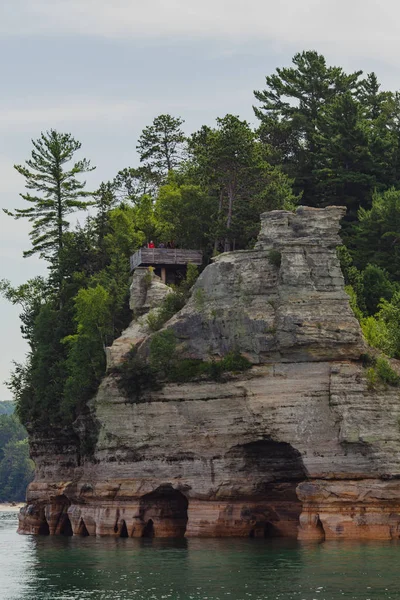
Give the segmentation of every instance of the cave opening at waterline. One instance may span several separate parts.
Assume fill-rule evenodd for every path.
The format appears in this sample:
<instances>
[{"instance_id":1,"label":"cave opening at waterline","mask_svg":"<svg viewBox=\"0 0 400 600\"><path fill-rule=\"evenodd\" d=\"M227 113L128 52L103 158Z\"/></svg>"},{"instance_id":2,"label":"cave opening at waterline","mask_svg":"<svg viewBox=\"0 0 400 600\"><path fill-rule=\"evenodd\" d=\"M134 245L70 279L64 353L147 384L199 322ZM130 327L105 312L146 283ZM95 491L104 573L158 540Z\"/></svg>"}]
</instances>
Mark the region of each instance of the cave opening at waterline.
<instances>
[{"instance_id":1,"label":"cave opening at waterline","mask_svg":"<svg viewBox=\"0 0 400 600\"><path fill-rule=\"evenodd\" d=\"M146 538L150 538L154 537L154 524L152 519L149 519L146 524L143 530L142 537Z\"/></svg>"},{"instance_id":2,"label":"cave opening at waterline","mask_svg":"<svg viewBox=\"0 0 400 600\"><path fill-rule=\"evenodd\" d=\"M244 490L247 495L240 515L242 531L247 529L249 537L265 538L276 537L297 537L297 531L302 505L296 494L296 488L298 483L307 479L307 473L300 453L290 444L266 439L235 446L225 455L224 469L236 483L239 489Z\"/></svg>"},{"instance_id":3,"label":"cave opening at waterline","mask_svg":"<svg viewBox=\"0 0 400 600\"><path fill-rule=\"evenodd\" d=\"M169 485L161 486L156 490L142 497L140 501L140 514L143 525L142 537L160 537L183 538L185 534L188 518L188 499L180 492L174 489Z\"/></svg>"},{"instance_id":4,"label":"cave opening at waterline","mask_svg":"<svg viewBox=\"0 0 400 600\"><path fill-rule=\"evenodd\" d=\"M38 533L39 535L46 536L50 535L50 532L49 525L46 519L44 518L39 527Z\"/></svg>"},{"instance_id":5,"label":"cave opening at waterline","mask_svg":"<svg viewBox=\"0 0 400 600\"><path fill-rule=\"evenodd\" d=\"M69 515L65 515L62 522L60 529L60 535L67 537L73 536L73 532L71 522L68 516Z\"/></svg>"},{"instance_id":6,"label":"cave opening at waterline","mask_svg":"<svg viewBox=\"0 0 400 600\"><path fill-rule=\"evenodd\" d=\"M127 523L123 520L121 523L120 531L119 536L121 538L128 538L129 536L126 524Z\"/></svg>"},{"instance_id":7,"label":"cave opening at waterline","mask_svg":"<svg viewBox=\"0 0 400 600\"><path fill-rule=\"evenodd\" d=\"M78 535L82 537L88 537L89 535L88 529L87 528L83 520L81 520L78 530Z\"/></svg>"}]
</instances>

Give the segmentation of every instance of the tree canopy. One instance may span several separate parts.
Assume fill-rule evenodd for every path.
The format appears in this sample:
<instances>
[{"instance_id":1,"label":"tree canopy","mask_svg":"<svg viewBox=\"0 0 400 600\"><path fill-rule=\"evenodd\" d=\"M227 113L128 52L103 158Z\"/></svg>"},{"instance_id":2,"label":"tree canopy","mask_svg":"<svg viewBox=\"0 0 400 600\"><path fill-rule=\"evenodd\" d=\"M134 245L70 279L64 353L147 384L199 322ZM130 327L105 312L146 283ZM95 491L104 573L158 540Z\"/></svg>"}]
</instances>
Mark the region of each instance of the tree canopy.
<instances>
[{"instance_id":1,"label":"tree canopy","mask_svg":"<svg viewBox=\"0 0 400 600\"><path fill-rule=\"evenodd\" d=\"M259 232L260 214L271 209L292 209L299 203L320 208L335 203L348 208L341 233L345 244L338 250L351 304L369 342L390 356L400 357L400 253L400 93L381 89L377 74L348 73L340 66L330 66L323 55L309 50L295 54L292 63L266 75L264 89L255 92L256 128L236 114L221 115L193 132L184 131L185 121L181 116L160 114L144 129L137 141L137 155L130 166L122 165L110 181L103 181L91 195L91 213L73 228L70 224L71 213L89 206L88 193L80 176L92 168L87 160L74 157L82 145L70 135L51 130L33 142L32 158L15 168L24 177L27 191L21 194L30 207L7 211L15 218L27 218L32 222L31 247L24 255L38 254L50 262L49 278L33 278L16 288L6 281L0 282L0 292L11 302L21 307L21 329L30 346L26 364L16 364L9 382L22 423L43 427L54 426L70 427L95 392L106 366L104 351L128 324L131 316L128 305L129 256L151 240L203 251L204 267L213 255L223 251L252 248ZM172 300L166 312L170 316L186 294L181 291Z\"/></svg>"}]
</instances>

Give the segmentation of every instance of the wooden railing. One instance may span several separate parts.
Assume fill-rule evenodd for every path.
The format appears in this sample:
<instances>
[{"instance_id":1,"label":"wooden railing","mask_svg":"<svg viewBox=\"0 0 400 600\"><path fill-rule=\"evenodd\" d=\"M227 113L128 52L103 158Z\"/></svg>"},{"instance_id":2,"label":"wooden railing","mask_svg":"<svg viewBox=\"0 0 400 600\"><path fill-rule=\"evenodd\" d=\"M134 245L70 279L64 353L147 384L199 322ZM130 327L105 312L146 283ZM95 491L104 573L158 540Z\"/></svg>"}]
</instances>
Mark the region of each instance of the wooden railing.
<instances>
[{"instance_id":1,"label":"wooden railing","mask_svg":"<svg viewBox=\"0 0 400 600\"><path fill-rule=\"evenodd\" d=\"M130 257L130 265L131 271L140 266L161 265L184 265L191 263L198 265L202 265L202 252L195 250L160 248L142 248Z\"/></svg>"}]
</instances>

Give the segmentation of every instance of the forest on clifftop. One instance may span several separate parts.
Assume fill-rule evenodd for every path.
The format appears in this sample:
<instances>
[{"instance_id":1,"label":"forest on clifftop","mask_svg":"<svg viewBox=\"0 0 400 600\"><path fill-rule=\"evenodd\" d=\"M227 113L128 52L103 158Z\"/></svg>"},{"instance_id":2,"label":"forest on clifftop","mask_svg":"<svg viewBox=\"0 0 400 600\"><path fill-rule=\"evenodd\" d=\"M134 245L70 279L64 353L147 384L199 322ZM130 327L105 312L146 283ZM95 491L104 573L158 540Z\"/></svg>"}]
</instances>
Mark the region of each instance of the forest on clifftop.
<instances>
[{"instance_id":1,"label":"forest on clifftop","mask_svg":"<svg viewBox=\"0 0 400 600\"><path fill-rule=\"evenodd\" d=\"M137 142L138 167L122 167L113 180L103 182L97 190L88 190L82 177L93 168L88 160L75 158L82 145L69 133L49 130L33 141L31 157L15 168L21 177L25 207L9 211L10 218L29 219L32 225L27 257L35 253L48 262L48 278L34 277L16 288L3 279L0 290L9 301L21 307L21 332L31 348L25 364L16 364L9 383L20 419L29 429L70 425L93 394L105 372L105 350L129 323L128 290L129 256L152 239L156 244L172 242L175 247L201 249L205 265L215 253L253 247L258 234L260 213L276 209L292 210L299 204L315 207L342 205L348 209L342 225L343 246L338 250L351 303L369 344L390 357L400 358L400 92L382 90L376 74L347 73L340 67L327 65L325 58L313 50L295 54L291 65L278 68L265 79L264 88L254 92L256 127L230 113L190 134L185 133L183 117L162 114L144 129ZM84 223L71 226L71 214L88 209Z\"/></svg>"}]
</instances>

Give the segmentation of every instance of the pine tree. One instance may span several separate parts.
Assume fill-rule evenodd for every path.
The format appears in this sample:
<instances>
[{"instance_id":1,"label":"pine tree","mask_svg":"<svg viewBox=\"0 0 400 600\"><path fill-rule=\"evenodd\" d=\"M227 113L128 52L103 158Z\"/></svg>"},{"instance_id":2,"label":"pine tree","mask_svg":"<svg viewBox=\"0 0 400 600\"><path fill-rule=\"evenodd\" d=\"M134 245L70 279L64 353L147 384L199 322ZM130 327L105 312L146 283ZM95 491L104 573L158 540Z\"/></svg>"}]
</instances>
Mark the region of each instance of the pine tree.
<instances>
[{"instance_id":1,"label":"pine tree","mask_svg":"<svg viewBox=\"0 0 400 600\"><path fill-rule=\"evenodd\" d=\"M350 217L355 218L360 205L366 207L370 206L373 188L376 182L373 172L373 160L369 148L368 126L362 116L360 103L348 92L337 98L321 112L319 120L319 133L315 136L321 150L315 160L315 168L313 172L316 182L316 188L319 206L324 206L332 204L345 205L348 209Z\"/></svg>"},{"instance_id":2,"label":"pine tree","mask_svg":"<svg viewBox=\"0 0 400 600\"><path fill-rule=\"evenodd\" d=\"M246 245L257 234L260 212L274 208L282 208L286 202L293 200L290 180L277 168L268 163L265 150L246 121L242 121L236 116L229 114L217 120L217 127L214 129L204 126L190 139L190 149L196 166L199 180L217 200L216 220L214 249L222 248L227 251L236 246L236 242Z\"/></svg>"},{"instance_id":3,"label":"pine tree","mask_svg":"<svg viewBox=\"0 0 400 600\"><path fill-rule=\"evenodd\" d=\"M275 163L284 165L286 172L295 179L295 191L303 193L303 203L311 205L318 205L318 195L316 191L316 181L313 173L320 150L320 144L318 138L319 118L322 110L341 94L348 92L354 94L358 88L361 71L348 75L339 67L328 67L323 56L314 51L305 51L295 55L293 59L293 67L276 69L276 73L266 77L266 89L254 93L261 106L253 108L261 123L259 133L263 142L271 146L275 154Z\"/></svg>"},{"instance_id":4,"label":"pine tree","mask_svg":"<svg viewBox=\"0 0 400 600\"><path fill-rule=\"evenodd\" d=\"M41 134L40 139L32 140L33 146L31 158L26 161L26 165L15 165L14 167L25 179L25 186L29 192L19 195L30 204L29 208L19 208L12 211L2 210L16 219L26 218L33 223L32 230L30 234L32 248L24 252L24 256L30 256L36 253L57 267L59 253L62 249L64 235L69 227L68 216L75 211L84 209L88 206L89 202L82 200L91 194L84 190L85 182L78 181L77 176L94 169L86 159L82 159L75 162L66 170L65 165L71 161L74 155L81 147L81 143L74 139L71 135L52 130Z\"/></svg>"},{"instance_id":5,"label":"pine tree","mask_svg":"<svg viewBox=\"0 0 400 600\"><path fill-rule=\"evenodd\" d=\"M155 118L152 124L144 129L138 141L137 148L140 157L140 161L151 168L154 173L158 174L161 181L169 172L177 167L182 159L184 151L184 147L186 139L181 126L184 122L181 118L175 118L168 114L164 114Z\"/></svg>"}]
</instances>

